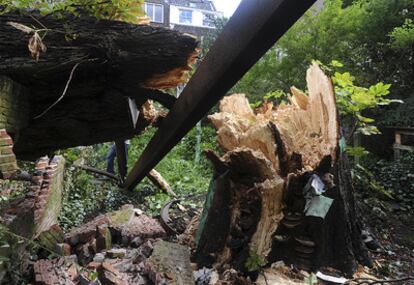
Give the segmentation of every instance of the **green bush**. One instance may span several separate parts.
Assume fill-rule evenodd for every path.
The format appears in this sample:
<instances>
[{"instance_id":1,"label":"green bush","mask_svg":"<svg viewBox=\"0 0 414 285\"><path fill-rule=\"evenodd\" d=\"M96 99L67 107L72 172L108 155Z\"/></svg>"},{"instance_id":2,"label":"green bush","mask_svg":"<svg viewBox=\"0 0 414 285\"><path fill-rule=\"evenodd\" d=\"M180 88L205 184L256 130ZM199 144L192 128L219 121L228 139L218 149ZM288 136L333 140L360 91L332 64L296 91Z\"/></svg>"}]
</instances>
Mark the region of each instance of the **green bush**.
<instances>
[{"instance_id":1,"label":"green bush","mask_svg":"<svg viewBox=\"0 0 414 285\"><path fill-rule=\"evenodd\" d=\"M365 157L362 163L364 167L370 174L370 182L365 184L357 183L359 189L366 192L367 189L382 189L388 193L401 205L401 209L408 212L414 208L414 153L411 153L404 156L398 161L377 160L371 156ZM361 173L358 169L356 173Z\"/></svg>"},{"instance_id":2,"label":"green bush","mask_svg":"<svg viewBox=\"0 0 414 285\"><path fill-rule=\"evenodd\" d=\"M84 164L101 169L106 169L106 156L111 146L110 142L89 147L74 148L62 152L67 162L67 169L65 175L65 184L63 192L63 203L62 210L59 220L63 229L68 230L72 227L77 226L100 213L110 211L126 203L135 204L139 207L152 213L158 213L160 208L172 198L159 191L148 179L144 179L137 187L133 193L122 192L114 182L104 181L80 169L73 167L75 161L82 159ZM208 190L208 185L212 176L212 169L210 164L204 156L200 154L200 160L196 163L195 158L196 151L211 149L217 151L217 145L215 141L215 130L209 126L205 126L200 129L194 129L158 164L156 168L168 182L178 196L203 193ZM130 141L128 166L130 170L155 132L155 128L150 128ZM197 149L197 136L201 136L200 147Z\"/></svg>"},{"instance_id":3,"label":"green bush","mask_svg":"<svg viewBox=\"0 0 414 285\"><path fill-rule=\"evenodd\" d=\"M212 169L210 164L207 160L204 155L200 155L200 161L195 163L197 135L201 134L200 146L200 150L211 149L217 151L218 149L215 139L215 132L213 128L209 126L201 127L202 133L198 134L198 130L195 128L176 145L173 149L155 168L168 182L175 192L179 195L184 195L205 192L208 188L209 182L212 176ZM129 169L131 168L155 132L155 128L149 128L146 132L132 140L129 152ZM142 182L145 184L151 183L146 179Z\"/></svg>"}]
</instances>

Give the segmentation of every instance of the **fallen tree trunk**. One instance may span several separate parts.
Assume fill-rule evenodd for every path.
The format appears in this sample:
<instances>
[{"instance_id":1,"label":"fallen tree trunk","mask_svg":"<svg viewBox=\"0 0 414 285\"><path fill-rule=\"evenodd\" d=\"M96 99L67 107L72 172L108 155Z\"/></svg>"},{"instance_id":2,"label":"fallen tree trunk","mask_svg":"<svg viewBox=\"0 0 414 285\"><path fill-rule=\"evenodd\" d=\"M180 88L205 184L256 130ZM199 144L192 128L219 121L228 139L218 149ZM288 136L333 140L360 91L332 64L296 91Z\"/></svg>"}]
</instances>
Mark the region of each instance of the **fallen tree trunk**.
<instances>
[{"instance_id":1,"label":"fallen tree trunk","mask_svg":"<svg viewBox=\"0 0 414 285\"><path fill-rule=\"evenodd\" d=\"M371 263L361 237L361 232L356 213L350 174L345 154L339 148L340 133L335 98L331 81L316 64L307 71L308 95L292 87L291 104L281 104L275 109L271 103L266 103L254 113L244 95L238 94L224 98L220 104L220 112L209 117L217 130L218 142L226 152L221 158L209 151L208 156L212 162L216 172L200 222L195 259L199 265L222 265L228 263L240 270L254 271L266 264L281 260L307 270L312 270L328 266L336 268L350 275L356 270L357 261L366 264Z\"/></svg>"},{"instance_id":2,"label":"fallen tree trunk","mask_svg":"<svg viewBox=\"0 0 414 285\"><path fill-rule=\"evenodd\" d=\"M137 134L150 124L151 120L141 114L136 122L132 122L131 113L136 113L148 99L156 100L170 108L174 103L175 98L158 90L175 87L187 81L187 74L198 53L198 44L195 38L166 28L143 25L134 25L117 21L100 20L90 17L77 17L66 15L58 19L52 15L42 16L32 11L20 11L0 15L0 77L0 86L11 87L0 90L0 98L13 92L13 97L6 102L11 102L20 95L19 101L10 108L18 113L12 118L7 118L7 122L4 126L12 136L15 142L15 153L19 159L34 159L55 150L82 145L87 145L130 138ZM36 51L33 59L27 45L35 38L39 41L37 46L30 46ZM134 99L134 111L127 98ZM4 107L5 103L1 102L0 107ZM47 34L41 31L47 29ZM42 38L36 37L38 33Z\"/></svg>"}]
</instances>

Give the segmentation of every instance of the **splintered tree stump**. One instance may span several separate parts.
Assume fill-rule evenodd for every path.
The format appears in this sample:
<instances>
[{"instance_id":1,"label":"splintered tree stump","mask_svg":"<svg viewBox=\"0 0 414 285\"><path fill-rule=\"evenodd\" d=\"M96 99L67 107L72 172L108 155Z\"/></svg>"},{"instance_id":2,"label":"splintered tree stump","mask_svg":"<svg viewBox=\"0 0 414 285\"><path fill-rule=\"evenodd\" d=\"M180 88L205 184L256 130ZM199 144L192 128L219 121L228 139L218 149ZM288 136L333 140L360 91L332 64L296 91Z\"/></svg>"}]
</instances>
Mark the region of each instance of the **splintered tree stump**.
<instances>
[{"instance_id":1,"label":"splintered tree stump","mask_svg":"<svg viewBox=\"0 0 414 285\"><path fill-rule=\"evenodd\" d=\"M243 94L237 94L224 98L220 104L220 112L209 117L216 129L219 143L226 153L220 158L212 152L206 152L215 169L215 175L208 194L197 235L197 249L194 257L199 266L219 266L227 263L242 271L254 271L261 266L281 260L305 270L313 270L328 266L336 268L350 275L356 270L357 261L366 264L371 263L361 237L361 230L356 211L348 163L345 155L339 148L339 124L332 82L315 63L307 71L308 95L293 87L289 104L282 104L276 107L267 102L254 112Z\"/></svg>"}]
</instances>

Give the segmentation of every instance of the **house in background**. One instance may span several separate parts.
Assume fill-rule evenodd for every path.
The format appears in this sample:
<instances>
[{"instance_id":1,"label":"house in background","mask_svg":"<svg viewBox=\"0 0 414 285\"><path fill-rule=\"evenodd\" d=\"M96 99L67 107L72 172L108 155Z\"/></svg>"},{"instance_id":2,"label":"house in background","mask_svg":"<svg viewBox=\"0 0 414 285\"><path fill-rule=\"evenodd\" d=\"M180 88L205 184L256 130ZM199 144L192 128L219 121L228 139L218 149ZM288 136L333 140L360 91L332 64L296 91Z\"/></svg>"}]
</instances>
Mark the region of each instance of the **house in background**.
<instances>
[{"instance_id":1,"label":"house in background","mask_svg":"<svg viewBox=\"0 0 414 285\"><path fill-rule=\"evenodd\" d=\"M191 34L199 38L201 38L215 28L214 23L214 19L218 17L223 17L222 13L217 11L212 0L146 0L144 6L146 14L151 20L152 24L171 28L181 32Z\"/></svg>"}]
</instances>

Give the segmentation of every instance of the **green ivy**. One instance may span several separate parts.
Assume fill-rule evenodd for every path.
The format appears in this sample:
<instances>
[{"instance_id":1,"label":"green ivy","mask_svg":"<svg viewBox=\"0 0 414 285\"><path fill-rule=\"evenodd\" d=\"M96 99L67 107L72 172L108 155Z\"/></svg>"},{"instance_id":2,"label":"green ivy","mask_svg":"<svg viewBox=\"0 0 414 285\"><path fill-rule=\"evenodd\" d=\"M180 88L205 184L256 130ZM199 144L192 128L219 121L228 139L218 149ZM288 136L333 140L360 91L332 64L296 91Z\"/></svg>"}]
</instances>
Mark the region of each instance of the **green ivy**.
<instances>
[{"instance_id":1,"label":"green ivy","mask_svg":"<svg viewBox=\"0 0 414 285\"><path fill-rule=\"evenodd\" d=\"M355 167L353 172L357 189L367 196L367 198L376 193L376 197L388 199L392 198L401 205L401 210L408 212L412 211L414 208L414 153L409 153L403 156L399 161L395 161L379 160L370 156L363 159L360 166Z\"/></svg>"}]
</instances>

